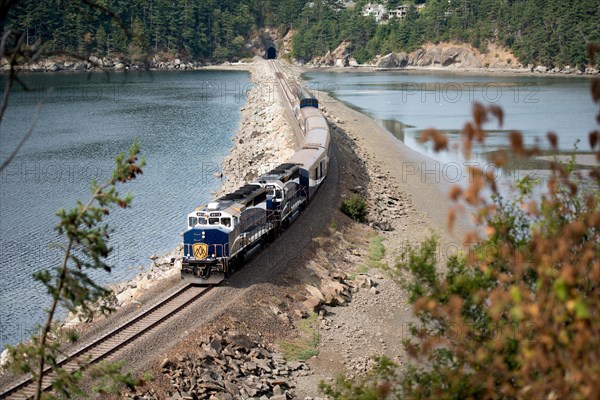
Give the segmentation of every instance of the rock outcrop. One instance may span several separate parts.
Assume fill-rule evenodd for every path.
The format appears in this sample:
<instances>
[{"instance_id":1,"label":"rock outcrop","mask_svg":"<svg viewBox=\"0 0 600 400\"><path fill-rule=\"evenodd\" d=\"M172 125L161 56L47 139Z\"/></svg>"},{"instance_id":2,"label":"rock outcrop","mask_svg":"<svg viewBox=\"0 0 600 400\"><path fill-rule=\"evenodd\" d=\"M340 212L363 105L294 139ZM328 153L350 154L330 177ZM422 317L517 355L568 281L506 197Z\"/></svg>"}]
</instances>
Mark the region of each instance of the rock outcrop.
<instances>
[{"instance_id":1,"label":"rock outcrop","mask_svg":"<svg viewBox=\"0 0 600 400\"><path fill-rule=\"evenodd\" d=\"M530 65L524 67L510 51L502 46L492 43L486 43L487 50L483 53L469 44L461 43L441 43L435 44L429 43L408 54L404 52L379 55L363 66L374 67L384 69L409 68L440 68L463 69L480 69L484 68L496 70L506 70L518 72L532 72L550 74L596 75L600 73L598 68L588 67L584 70L566 66L561 68L557 67L554 68L540 65L536 66ZM309 64L316 66L357 67L361 66L351 56L352 44L346 40L333 52L328 52L325 56L314 58Z\"/></svg>"}]
</instances>

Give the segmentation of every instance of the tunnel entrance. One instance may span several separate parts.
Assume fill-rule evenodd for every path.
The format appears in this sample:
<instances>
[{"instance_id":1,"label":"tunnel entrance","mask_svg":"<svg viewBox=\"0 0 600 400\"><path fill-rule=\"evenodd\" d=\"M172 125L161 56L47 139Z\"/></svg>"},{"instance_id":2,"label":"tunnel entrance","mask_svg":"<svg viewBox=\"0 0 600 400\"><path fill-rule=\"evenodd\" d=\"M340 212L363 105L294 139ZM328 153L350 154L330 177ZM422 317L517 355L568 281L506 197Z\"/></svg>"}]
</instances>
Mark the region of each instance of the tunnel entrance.
<instances>
[{"instance_id":1,"label":"tunnel entrance","mask_svg":"<svg viewBox=\"0 0 600 400\"><path fill-rule=\"evenodd\" d=\"M276 59L277 57L277 52L275 48L275 47L272 46L267 49L267 59Z\"/></svg>"}]
</instances>

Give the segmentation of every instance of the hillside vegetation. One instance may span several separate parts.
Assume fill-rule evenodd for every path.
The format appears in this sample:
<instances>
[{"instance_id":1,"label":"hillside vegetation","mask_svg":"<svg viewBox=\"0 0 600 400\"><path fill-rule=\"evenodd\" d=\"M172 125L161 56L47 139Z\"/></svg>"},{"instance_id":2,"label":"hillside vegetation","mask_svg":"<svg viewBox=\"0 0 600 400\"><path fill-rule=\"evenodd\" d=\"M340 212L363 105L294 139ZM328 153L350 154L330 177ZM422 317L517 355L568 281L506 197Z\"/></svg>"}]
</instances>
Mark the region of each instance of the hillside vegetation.
<instances>
[{"instance_id":1,"label":"hillside vegetation","mask_svg":"<svg viewBox=\"0 0 600 400\"><path fill-rule=\"evenodd\" d=\"M575 65L587 64L586 43L600 41L600 3L596 0L583 0L576 2L553 0L435 0L419 1L426 4L419 12L416 7L411 7L405 19L390 19L386 24L377 24L374 17L362 17L362 5L368 1L359 0L353 9L338 10L328 0L303 10L293 48L295 56L308 59L334 49L342 40L348 39L354 44L353 55L359 63L368 61L376 55L402 51L411 52L427 42L453 41L470 43L481 51L486 52L487 43L491 41L509 47L523 64L538 63L550 66ZM408 2L388 1L389 6Z\"/></svg>"},{"instance_id":2,"label":"hillside vegetation","mask_svg":"<svg viewBox=\"0 0 600 400\"><path fill-rule=\"evenodd\" d=\"M362 6L368 1L358 0L353 8L345 8L343 2L332 0L310 2L305 0L148 0L97 0L96 4L111 9L123 22L123 27L134 34L130 39L116 22L100 10L74 0L49 0L45 1L21 0L2 24L2 31L8 27L27 32L28 44L40 40L52 49L101 56L122 55L135 58L142 54L162 53L204 61L234 60L251 55L250 40L256 39L258 31L266 27L278 27L281 36L291 28L297 31L293 41L293 56L301 60L308 60L334 49L346 38L352 42L352 55L360 62L370 61L375 55L402 51L409 52L428 42L452 41L469 43L485 53L489 41L509 47L522 64L538 63L550 66L587 65L586 46L588 42L600 42L600 3L596 0L569 2L555 0L415 0L426 5L421 11L412 6L404 20L391 20L384 24L377 24L374 17L362 17ZM413 1L383 1L389 7Z\"/></svg>"}]
</instances>

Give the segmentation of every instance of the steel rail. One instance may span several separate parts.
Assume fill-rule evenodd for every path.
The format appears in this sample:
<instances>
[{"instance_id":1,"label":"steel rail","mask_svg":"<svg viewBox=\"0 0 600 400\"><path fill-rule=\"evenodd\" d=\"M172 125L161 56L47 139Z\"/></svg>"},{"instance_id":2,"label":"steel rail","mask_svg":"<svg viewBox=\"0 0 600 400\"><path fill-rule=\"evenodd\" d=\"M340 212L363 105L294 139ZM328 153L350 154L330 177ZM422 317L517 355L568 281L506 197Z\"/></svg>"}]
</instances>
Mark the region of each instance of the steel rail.
<instances>
[{"instance_id":1,"label":"steel rail","mask_svg":"<svg viewBox=\"0 0 600 400\"><path fill-rule=\"evenodd\" d=\"M146 334L187 306L207 293L212 287L199 287L187 285L180 288L148 309L123 323L114 329L71 353L58 362L58 366L72 373L80 369L80 364L82 360L88 363L97 363ZM0 399L29 399L33 397L36 389L33 377L29 377L7 389L1 389ZM54 377L50 367L45 369L41 388L45 391L51 388L51 383Z\"/></svg>"}]
</instances>

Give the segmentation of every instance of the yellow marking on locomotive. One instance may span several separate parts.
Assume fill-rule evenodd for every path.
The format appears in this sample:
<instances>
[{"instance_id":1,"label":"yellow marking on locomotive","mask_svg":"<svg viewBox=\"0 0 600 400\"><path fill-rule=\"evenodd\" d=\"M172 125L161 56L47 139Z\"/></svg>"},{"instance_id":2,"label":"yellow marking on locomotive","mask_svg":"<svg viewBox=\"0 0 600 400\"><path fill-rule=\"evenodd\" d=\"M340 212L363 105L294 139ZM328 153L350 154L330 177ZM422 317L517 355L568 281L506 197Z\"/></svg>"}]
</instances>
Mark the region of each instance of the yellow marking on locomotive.
<instances>
[{"instance_id":1,"label":"yellow marking on locomotive","mask_svg":"<svg viewBox=\"0 0 600 400\"><path fill-rule=\"evenodd\" d=\"M193 254L195 258L199 259L203 259L207 258L208 254L208 245L207 245L203 243L194 243L192 246Z\"/></svg>"}]
</instances>

